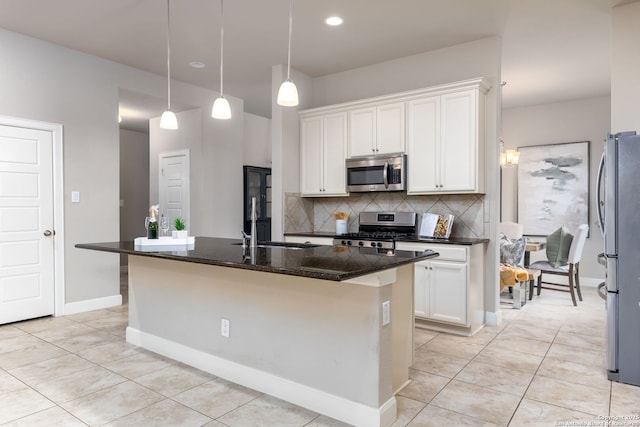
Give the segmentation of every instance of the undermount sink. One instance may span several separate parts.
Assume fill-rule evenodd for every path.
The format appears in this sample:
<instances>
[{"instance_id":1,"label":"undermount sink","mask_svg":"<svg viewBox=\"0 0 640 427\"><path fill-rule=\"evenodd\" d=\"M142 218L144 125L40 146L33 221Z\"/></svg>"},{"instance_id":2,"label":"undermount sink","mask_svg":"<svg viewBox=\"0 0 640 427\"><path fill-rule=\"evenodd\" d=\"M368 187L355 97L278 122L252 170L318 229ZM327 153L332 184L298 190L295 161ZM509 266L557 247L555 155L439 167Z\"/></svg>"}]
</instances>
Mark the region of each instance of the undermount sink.
<instances>
[{"instance_id":1,"label":"undermount sink","mask_svg":"<svg viewBox=\"0 0 640 427\"><path fill-rule=\"evenodd\" d=\"M266 241L258 242L257 246L258 248L283 249L296 250L300 250L308 248L312 248L320 246L316 244L296 243L278 242ZM233 243L233 245L242 245L242 243Z\"/></svg>"}]
</instances>

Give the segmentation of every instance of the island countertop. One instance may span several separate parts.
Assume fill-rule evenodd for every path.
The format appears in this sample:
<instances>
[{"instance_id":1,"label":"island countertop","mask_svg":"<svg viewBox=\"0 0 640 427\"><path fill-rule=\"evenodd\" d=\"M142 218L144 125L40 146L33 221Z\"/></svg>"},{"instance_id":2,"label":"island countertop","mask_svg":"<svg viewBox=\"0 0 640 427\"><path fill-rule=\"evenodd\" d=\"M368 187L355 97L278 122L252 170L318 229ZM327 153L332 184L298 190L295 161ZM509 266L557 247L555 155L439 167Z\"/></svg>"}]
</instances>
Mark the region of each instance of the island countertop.
<instances>
[{"instance_id":1,"label":"island countertop","mask_svg":"<svg viewBox=\"0 0 640 427\"><path fill-rule=\"evenodd\" d=\"M75 244L77 248L195 263L221 266L334 281L342 281L439 256L435 251L416 252L412 251L383 251L372 248L361 248L337 246L325 246L298 244L288 244L264 242L263 247L254 248L252 257L250 248L243 248L239 239L196 237L194 245L188 246L164 247L157 249L135 246L133 241Z\"/></svg>"},{"instance_id":2,"label":"island countertop","mask_svg":"<svg viewBox=\"0 0 640 427\"><path fill-rule=\"evenodd\" d=\"M488 243L490 240L486 238L454 237L446 239L438 238L421 237L417 234L408 236L395 238L396 242L422 243L439 244L464 245L468 246L472 245ZM318 237L337 239L343 238L343 235L337 235L332 232L317 232L287 232L283 234L285 236Z\"/></svg>"}]
</instances>

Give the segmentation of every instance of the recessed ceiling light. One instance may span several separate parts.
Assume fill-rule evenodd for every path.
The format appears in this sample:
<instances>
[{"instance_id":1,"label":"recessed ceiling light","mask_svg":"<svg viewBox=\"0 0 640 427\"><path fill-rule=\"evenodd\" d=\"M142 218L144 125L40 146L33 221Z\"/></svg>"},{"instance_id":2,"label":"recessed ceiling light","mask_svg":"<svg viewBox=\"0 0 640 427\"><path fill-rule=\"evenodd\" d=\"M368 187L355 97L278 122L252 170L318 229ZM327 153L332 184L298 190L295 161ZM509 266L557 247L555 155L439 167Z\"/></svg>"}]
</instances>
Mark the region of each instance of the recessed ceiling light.
<instances>
[{"instance_id":1,"label":"recessed ceiling light","mask_svg":"<svg viewBox=\"0 0 640 427\"><path fill-rule=\"evenodd\" d=\"M202 62L198 61L193 61L188 64L193 68L200 69L205 68L206 65Z\"/></svg>"},{"instance_id":2,"label":"recessed ceiling light","mask_svg":"<svg viewBox=\"0 0 640 427\"><path fill-rule=\"evenodd\" d=\"M337 16L330 16L332 17L328 17L325 21L326 24L332 26L338 26L342 24L343 23L343 19L341 17Z\"/></svg>"}]
</instances>

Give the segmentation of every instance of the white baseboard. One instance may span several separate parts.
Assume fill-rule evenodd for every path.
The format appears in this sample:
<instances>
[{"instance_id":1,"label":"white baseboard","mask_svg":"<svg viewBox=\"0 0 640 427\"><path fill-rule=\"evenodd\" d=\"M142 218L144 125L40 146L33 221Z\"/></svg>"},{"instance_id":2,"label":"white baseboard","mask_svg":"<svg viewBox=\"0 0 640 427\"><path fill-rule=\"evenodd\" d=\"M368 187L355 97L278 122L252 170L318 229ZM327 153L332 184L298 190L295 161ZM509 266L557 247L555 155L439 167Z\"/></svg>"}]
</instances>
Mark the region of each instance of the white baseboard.
<instances>
[{"instance_id":1,"label":"white baseboard","mask_svg":"<svg viewBox=\"0 0 640 427\"><path fill-rule=\"evenodd\" d=\"M397 412L397 402L394 396L378 408L367 406L278 376L233 362L139 330L128 326L125 334L127 342L189 365L227 380L276 397L349 424L360 426L388 427L396 420Z\"/></svg>"},{"instance_id":2,"label":"white baseboard","mask_svg":"<svg viewBox=\"0 0 640 427\"><path fill-rule=\"evenodd\" d=\"M112 296L99 298L69 303L66 303L64 307L64 315L68 315L101 309L118 306L122 305L122 295L114 295Z\"/></svg>"},{"instance_id":3,"label":"white baseboard","mask_svg":"<svg viewBox=\"0 0 640 427\"><path fill-rule=\"evenodd\" d=\"M491 326L497 326L501 324L502 322L502 311L498 310L497 312L486 312L485 315L485 319L486 325Z\"/></svg>"}]
</instances>

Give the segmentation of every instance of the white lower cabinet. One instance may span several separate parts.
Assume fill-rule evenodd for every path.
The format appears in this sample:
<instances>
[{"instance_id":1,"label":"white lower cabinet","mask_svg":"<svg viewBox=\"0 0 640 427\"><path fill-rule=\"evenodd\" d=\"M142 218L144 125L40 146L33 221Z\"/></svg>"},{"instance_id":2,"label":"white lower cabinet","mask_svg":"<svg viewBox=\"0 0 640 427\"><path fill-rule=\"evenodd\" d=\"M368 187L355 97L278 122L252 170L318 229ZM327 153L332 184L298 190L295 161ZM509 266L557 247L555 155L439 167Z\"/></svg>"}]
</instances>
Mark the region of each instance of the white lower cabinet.
<instances>
[{"instance_id":1,"label":"white lower cabinet","mask_svg":"<svg viewBox=\"0 0 640 427\"><path fill-rule=\"evenodd\" d=\"M467 324L467 309L466 305L467 283L467 263L440 261L423 261L415 264L415 315L429 319L463 325Z\"/></svg>"},{"instance_id":2,"label":"white lower cabinet","mask_svg":"<svg viewBox=\"0 0 640 427\"><path fill-rule=\"evenodd\" d=\"M405 242L396 242L396 249L401 250L421 251L430 249L439 253L438 257L416 263L414 275L414 313L416 317L416 326L465 335L472 335L484 325L484 302L483 291L484 275L483 262L484 244L472 245L436 244Z\"/></svg>"}]
</instances>

